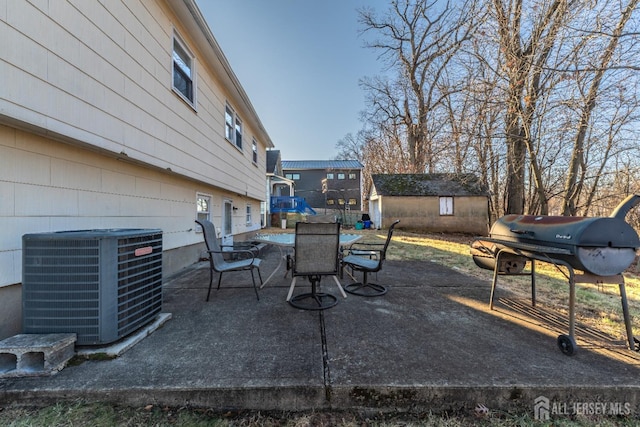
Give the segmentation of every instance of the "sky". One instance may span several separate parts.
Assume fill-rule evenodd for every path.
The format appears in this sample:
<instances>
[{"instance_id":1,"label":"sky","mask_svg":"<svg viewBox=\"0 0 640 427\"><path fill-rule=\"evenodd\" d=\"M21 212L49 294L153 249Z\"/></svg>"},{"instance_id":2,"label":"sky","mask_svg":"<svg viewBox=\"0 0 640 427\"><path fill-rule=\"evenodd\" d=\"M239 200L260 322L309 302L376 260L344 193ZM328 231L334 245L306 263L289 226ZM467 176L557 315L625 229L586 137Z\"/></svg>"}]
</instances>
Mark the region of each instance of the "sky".
<instances>
[{"instance_id":1,"label":"sky","mask_svg":"<svg viewBox=\"0 0 640 427\"><path fill-rule=\"evenodd\" d=\"M329 160L337 155L336 143L350 133L354 135L362 128L360 113L364 108L364 93L359 86L360 78L382 74L383 64L378 58L379 52L365 47L357 12L363 6L372 7L378 14L388 9L388 0L197 0L198 5L212 32L253 105L276 149L280 150L283 160Z\"/></svg>"}]
</instances>

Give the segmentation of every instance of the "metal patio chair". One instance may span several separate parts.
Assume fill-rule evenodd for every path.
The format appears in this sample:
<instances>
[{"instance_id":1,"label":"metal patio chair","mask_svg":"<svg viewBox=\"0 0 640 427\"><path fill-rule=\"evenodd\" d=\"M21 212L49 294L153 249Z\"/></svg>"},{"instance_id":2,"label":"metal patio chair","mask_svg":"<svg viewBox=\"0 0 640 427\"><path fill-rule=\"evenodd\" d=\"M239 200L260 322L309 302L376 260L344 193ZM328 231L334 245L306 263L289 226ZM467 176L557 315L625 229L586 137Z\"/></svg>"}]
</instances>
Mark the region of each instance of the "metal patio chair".
<instances>
[{"instance_id":1,"label":"metal patio chair","mask_svg":"<svg viewBox=\"0 0 640 427\"><path fill-rule=\"evenodd\" d=\"M308 223L298 222L296 226L294 255L291 259L292 282L286 300L294 307L307 310L322 310L332 307L337 304L337 298L331 294L318 292L317 286L323 276L332 276L335 281L342 296L347 298L337 277L340 271L339 251L340 223ZM307 277L311 284L311 292L301 294L291 297L298 277Z\"/></svg>"},{"instance_id":2,"label":"metal patio chair","mask_svg":"<svg viewBox=\"0 0 640 427\"><path fill-rule=\"evenodd\" d=\"M344 288L346 292L356 295L372 297L385 295L388 290L385 286L368 282L368 274L380 271L386 258L386 253L394 231L395 226L401 221L396 219L389 228L385 243L354 243L347 249L347 253L342 260L342 268L349 267L353 271L360 271L364 274L362 282L356 282L346 285Z\"/></svg>"},{"instance_id":3,"label":"metal patio chair","mask_svg":"<svg viewBox=\"0 0 640 427\"><path fill-rule=\"evenodd\" d=\"M262 259L256 257L256 252L250 249L234 250L222 250L217 239L214 224L207 220L195 220L202 228L205 242L209 256L210 268L210 275L209 286L206 301L209 301L213 280L213 276L214 272L219 273L217 289L221 288L220 287L223 272L242 271L250 270L254 289L258 301L259 297L253 270L257 270L261 285L262 279L259 267ZM231 260L225 259L225 256L235 258Z\"/></svg>"}]
</instances>

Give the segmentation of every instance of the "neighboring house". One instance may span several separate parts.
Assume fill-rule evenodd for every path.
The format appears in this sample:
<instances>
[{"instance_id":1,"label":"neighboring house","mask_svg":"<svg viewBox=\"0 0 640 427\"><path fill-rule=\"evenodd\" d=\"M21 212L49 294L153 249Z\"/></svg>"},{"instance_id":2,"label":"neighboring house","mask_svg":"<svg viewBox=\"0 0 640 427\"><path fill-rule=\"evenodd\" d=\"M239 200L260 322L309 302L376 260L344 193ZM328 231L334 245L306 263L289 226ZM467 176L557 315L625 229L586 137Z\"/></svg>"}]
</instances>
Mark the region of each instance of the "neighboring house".
<instances>
[{"instance_id":1,"label":"neighboring house","mask_svg":"<svg viewBox=\"0 0 640 427\"><path fill-rule=\"evenodd\" d=\"M302 197L313 209L330 209L362 211L362 173L363 165L357 160L302 161L282 161L282 166L285 177L295 182L295 196Z\"/></svg>"},{"instance_id":2,"label":"neighboring house","mask_svg":"<svg viewBox=\"0 0 640 427\"><path fill-rule=\"evenodd\" d=\"M372 186L369 203L371 219L376 228L387 228L395 219L400 219L402 229L426 232L445 232L487 235L489 226L489 215L488 192L473 174L372 174Z\"/></svg>"},{"instance_id":3,"label":"neighboring house","mask_svg":"<svg viewBox=\"0 0 640 427\"><path fill-rule=\"evenodd\" d=\"M163 230L163 274L167 276L198 260L204 247L202 236L193 219L209 218L216 224L224 240L240 239L260 229L260 203L265 201L266 150L274 145L204 19L195 0L116 0L110 1L59 0L47 2L0 1L0 26L2 33L0 103L0 339L21 331L21 236L28 233L113 228L158 228Z\"/></svg>"},{"instance_id":4,"label":"neighboring house","mask_svg":"<svg viewBox=\"0 0 640 427\"><path fill-rule=\"evenodd\" d=\"M294 181L285 177L282 167L281 155L279 150L268 150L266 153L267 197L262 209L263 215L263 225L268 227L274 225L280 225L278 224L272 224L269 199L270 200L272 196L279 196L294 197Z\"/></svg>"}]
</instances>

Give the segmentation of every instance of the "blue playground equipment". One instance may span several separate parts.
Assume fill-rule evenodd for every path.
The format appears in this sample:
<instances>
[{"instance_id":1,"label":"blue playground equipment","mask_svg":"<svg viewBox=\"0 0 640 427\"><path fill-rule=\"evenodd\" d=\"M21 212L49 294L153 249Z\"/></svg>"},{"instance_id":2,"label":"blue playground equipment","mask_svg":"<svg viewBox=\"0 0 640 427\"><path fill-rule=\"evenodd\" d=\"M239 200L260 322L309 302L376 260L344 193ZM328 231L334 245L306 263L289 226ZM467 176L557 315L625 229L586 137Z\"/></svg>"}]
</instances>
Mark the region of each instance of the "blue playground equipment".
<instances>
[{"instance_id":1,"label":"blue playground equipment","mask_svg":"<svg viewBox=\"0 0 640 427\"><path fill-rule=\"evenodd\" d=\"M298 213L312 215L316 215L316 211L308 205L304 198L299 197L279 196L272 196L270 202L270 213L279 213L283 212L288 213Z\"/></svg>"}]
</instances>

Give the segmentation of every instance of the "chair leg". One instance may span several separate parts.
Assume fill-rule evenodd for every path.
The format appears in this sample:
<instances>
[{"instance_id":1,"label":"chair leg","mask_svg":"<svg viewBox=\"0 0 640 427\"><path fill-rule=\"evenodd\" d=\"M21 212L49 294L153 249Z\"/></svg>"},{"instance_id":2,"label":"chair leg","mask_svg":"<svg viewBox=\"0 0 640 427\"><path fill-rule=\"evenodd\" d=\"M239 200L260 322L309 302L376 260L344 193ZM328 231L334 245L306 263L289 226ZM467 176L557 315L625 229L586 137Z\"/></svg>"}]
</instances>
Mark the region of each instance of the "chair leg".
<instances>
[{"instance_id":1,"label":"chair leg","mask_svg":"<svg viewBox=\"0 0 640 427\"><path fill-rule=\"evenodd\" d=\"M209 284L208 291L206 299L206 303L207 301L208 303L210 296L213 280L213 270L210 269L210 279Z\"/></svg>"},{"instance_id":2,"label":"chair leg","mask_svg":"<svg viewBox=\"0 0 640 427\"><path fill-rule=\"evenodd\" d=\"M259 268L257 268L257 270L260 281L261 289L263 285L263 282Z\"/></svg>"},{"instance_id":3,"label":"chair leg","mask_svg":"<svg viewBox=\"0 0 640 427\"><path fill-rule=\"evenodd\" d=\"M222 272L219 273L219 278L217 287L218 291L220 289L222 274Z\"/></svg>"},{"instance_id":4,"label":"chair leg","mask_svg":"<svg viewBox=\"0 0 640 427\"><path fill-rule=\"evenodd\" d=\"M257 288L255 280L254 275L253 269L250 269L254 289L258 302L259 300L258 290Z\"/></svg>"},{"instance_id":5,"label":"chair leg","mask_svg":"<svg viewBox=\"0 0 640 427\"><path fill-rule=\"evenodd\" d=\"M340 292L343 297L343 298L347 298L347 296L341 284L336 276L332 276L337 285Z\"/></svg>"},{"instance_id":6,"label":"chair leg","mask_svg":"<svg viewBox=\"0 0 640 427\"><path fill-rule=\"evenodd\" d=\"M295 285L297 278L297 276L294 276L292 280L291 284L286 300L287 302L290 301Z\"/></svg>"}]
</instances>

